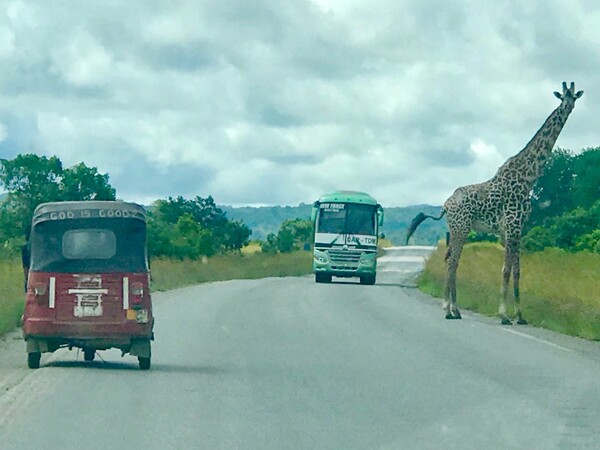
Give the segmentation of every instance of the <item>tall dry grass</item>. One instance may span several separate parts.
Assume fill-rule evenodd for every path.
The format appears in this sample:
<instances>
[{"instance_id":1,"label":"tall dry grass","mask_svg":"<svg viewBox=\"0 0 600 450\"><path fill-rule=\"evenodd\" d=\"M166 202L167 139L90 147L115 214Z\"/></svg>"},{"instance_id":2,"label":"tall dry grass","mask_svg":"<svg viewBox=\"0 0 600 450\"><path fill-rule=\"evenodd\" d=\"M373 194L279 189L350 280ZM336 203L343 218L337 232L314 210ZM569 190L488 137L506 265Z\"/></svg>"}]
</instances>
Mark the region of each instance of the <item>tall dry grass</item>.
<instances>
[{"instance_id":1,"label":"tall dry grass","mask_svg":"<svg viewBox=\"0 0 600 450\"><path fill-rule=\"evenodd\" d=\"M267 254L259 252L252 253L224 255L215 256L204 260L190 260L156 259L152 261L152 289L159 291L167 290L182 286L214 281L222 281L236 279L254 279L268 277L299 276L308 274L312 272L312 252L306 251L298 251L293 253L281 254Z\"/></svg>"},{"instance_id":2,"label":"tall dry grass","mask_svg":"<svg viewBox=\"0 0 600 450\"><path fill-rule=\"evenodd\" d=\"M530 324L547 328L560 332L593 340L600 340L600 254L586 252L572 253L557 249L547 249L543 252L521 255L521 280L520 284L521 302L524 316ZM483 314L493 316L497 315L501 286L501 272L503 261L503 249L499 244L475 243L466 246L462 254L458 272L457 295L459 307L479 312ZM446 248L441 244L429 260L424 271L418 281L420 289L436 297L442 297L445 275L444 255ZM507 305L512 313L512 294Z\"/></svg>"},{"instance_id":3,"label":"tall dry grass","mask_svg":"<svg viewBox=\"0 0 600 450\"><path fill-rule=\"evenodd\" d=\"M14 328L20 323L20 318L23 312L25 295L23 285L24 277L22 268L20 264L17 260L0 260L0 336Z\"/></svg>"}]
</instances>

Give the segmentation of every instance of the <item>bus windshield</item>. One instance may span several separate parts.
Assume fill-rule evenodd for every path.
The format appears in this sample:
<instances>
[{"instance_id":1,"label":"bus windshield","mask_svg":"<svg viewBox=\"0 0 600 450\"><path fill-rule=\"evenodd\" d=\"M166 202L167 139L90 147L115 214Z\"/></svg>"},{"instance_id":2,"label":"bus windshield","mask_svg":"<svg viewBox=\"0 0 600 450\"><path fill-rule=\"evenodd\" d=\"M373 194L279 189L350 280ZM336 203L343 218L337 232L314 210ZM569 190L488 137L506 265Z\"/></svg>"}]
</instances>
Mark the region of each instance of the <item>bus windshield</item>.
<instances>
[{"instance_id":1,"label":"bus windshield","mask_svg":"<svg viewBox=\"0 0 600 450\"><path fill-rule=\"evenodd\" d=\"M319 213L317 223L316 232L321 233L337 233L367 235L376 235L376 207L372 205L357 204L349 203L321 203L319 209Z\"/></svg>"}]
</instances>

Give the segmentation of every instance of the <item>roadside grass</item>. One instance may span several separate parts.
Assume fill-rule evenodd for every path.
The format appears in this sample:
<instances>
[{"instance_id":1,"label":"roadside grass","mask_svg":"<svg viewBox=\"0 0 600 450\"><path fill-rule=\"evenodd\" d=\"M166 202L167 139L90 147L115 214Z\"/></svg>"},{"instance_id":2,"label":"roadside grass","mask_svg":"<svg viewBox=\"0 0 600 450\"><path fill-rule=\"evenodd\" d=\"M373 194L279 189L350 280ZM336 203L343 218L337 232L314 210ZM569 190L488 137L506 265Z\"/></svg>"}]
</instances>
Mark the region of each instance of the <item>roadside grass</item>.
<instances>
[{"instance_id":1,"label":"roadside grass","mask_svg":"<svg viewBox=\"0 0 600 450\"><path fill-rule=\"evenodd\" d=\"M0 260L0 336L19 325L24 306L23 275L22 268L19 261L15 260Z\"/></svg>"},{"instance_id":2,"label":"roadside grass","mask_svg":"<svg viewBox=\"0 0 600 450\"><path fill-rule=\"evenodd\" d=\"M392 241L390 239L386 238L379 238L378 242L378 246L379 248L383 248L392 247L393 245Z\"/></svg>"},{"instance_id":3,"label":"roadside grass","mask_svg":"<svg viewBox=\"0 0 600 450\"><path fill-rule=\"evenodd\" d=\"M284 254L267 254L259 252L213 256L202 260L190 260L156 259L152 260L152 289L156 291L162 291L193 284L216 281L223 281L237 279L255 279L268 277L300 276L312 273L312 252L306 251L298 251Z\"/></svg>"},{"instance_id":4,"label":"roadside grass","mask_svg":"<svg viewBox=\"0 0 600 450\"><path fill-rule=\"evenodd\" d=\"M547 249L542 252L521 255L521 277L520 286L523 315L531 325L547 328L559 332L592 340L600 340L600 254L587 252L573 253L558 249ZM481 243L474 243L464 247L459 266L457 281L457 299L459 307L490 316L497 316L501 287L501 272L503 261L503 249L499 244ZM428 261L425 269L418 280L418 286L424 292L436 297L443 297L445 270L444 254L447 248L441 242L438 248ZM512 281L506 305L509 313L513 313Z\"/></svg>"}]
</instances>

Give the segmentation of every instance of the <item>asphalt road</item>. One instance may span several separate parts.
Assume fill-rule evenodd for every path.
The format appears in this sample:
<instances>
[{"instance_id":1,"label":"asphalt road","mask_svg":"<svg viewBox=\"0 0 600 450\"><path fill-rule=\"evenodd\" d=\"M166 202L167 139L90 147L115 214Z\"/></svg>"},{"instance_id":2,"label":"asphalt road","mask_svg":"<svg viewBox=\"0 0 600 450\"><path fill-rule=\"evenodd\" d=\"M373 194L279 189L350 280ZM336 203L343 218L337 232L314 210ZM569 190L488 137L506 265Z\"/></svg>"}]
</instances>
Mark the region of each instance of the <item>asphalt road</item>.
<instances>
[{"instance_id":1,"label":"asphalt road","mask_svg":"<svg viewBox=\"0 0 600 450\"><path fill-rule=\"evenodd\" d=\"M155 294L156 334L151 371L139 372L135 358L112 351L99 353L103 360L85 363L80 352L63 350L42 357L42 367L34 372L25 368L24 344L15 332L0 343L0 449L482 449L554 449L597 448L600 441L600 346L526 326L501 327L499 321L464 312L462 321L445 321L439 302L414 290L414 278L430 248L393 248L381 259L377 286L361 286L353 280L335 280L332 284L315 284L313 277L285 278L214 283Z\"/></svg>"}]
</instances>

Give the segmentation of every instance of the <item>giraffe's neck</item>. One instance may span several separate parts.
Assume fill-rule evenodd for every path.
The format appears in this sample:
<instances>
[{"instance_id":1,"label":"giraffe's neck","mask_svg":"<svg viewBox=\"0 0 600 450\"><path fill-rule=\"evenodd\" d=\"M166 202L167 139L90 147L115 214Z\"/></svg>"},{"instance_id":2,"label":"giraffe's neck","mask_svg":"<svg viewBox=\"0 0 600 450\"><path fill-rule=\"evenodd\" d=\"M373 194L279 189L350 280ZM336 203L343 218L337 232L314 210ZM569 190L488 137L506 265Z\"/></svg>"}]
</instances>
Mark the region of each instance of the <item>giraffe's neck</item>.
<instances>
[{"instance_id":1,"label":"giraffe's neck","mask_svg":"<svg viewBox=\"0 0 600 450\"><path fill-rule=\"evenodd\" d=\"M506 171L518 172L521 177L529 183L533 184L541 174L544 165L550 156L555 143L566 122L569 115L573 108L573 105L561 105L554 110L529 142L519 153L508 160L498 171L497 175L500 176Z\"/></svg>"}]
</instances>

